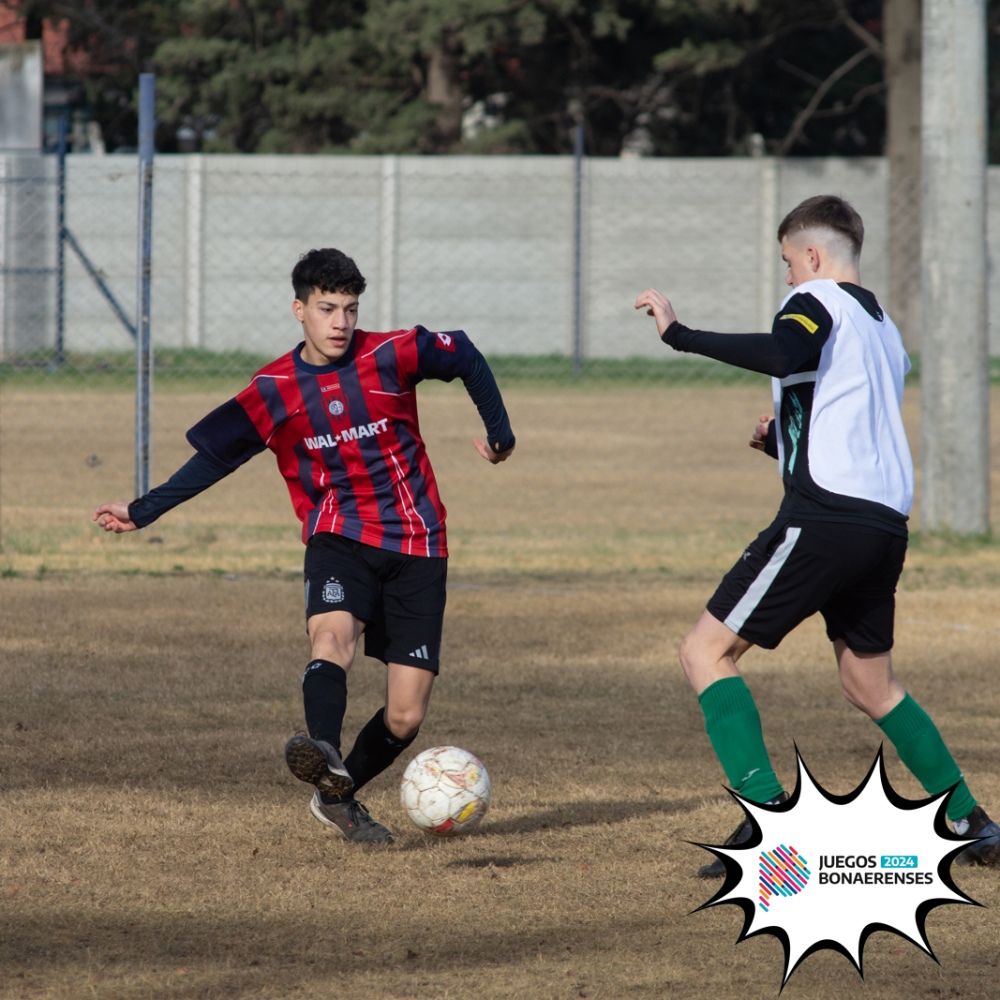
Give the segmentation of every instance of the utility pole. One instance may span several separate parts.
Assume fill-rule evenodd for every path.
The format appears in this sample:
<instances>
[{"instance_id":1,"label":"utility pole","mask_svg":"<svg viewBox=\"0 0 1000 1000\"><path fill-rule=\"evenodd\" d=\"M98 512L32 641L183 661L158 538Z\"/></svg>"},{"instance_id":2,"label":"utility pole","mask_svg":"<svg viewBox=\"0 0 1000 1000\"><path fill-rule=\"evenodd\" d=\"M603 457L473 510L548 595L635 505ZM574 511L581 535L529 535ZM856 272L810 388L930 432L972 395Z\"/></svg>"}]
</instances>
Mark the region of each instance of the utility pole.
<instances>
[{"instance_id":1,"label":"utility pole","mask_svg":"<svg viewBox=\"0 0 1000 1000\"><path fill-rule=\"evenodd\" d=\"M987 339L986 156L986 0L924 0L922 111L922 313L921 336L921 527L926 530L949 531L967 535L984 534L989 530L989 365Z\"/></svg>"}]
</instances>

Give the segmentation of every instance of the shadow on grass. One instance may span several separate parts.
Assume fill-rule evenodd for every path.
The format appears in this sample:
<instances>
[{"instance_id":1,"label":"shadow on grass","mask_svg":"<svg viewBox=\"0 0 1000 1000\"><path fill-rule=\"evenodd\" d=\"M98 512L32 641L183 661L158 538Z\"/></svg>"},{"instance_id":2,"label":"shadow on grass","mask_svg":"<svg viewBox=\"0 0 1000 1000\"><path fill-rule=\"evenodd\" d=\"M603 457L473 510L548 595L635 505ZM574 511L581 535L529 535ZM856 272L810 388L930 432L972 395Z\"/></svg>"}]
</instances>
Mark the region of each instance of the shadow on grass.
<instances>
[{"instance_id":1,"label":"shadow on grass","mask_svg":"<svg viewBox=\"0 0 1000 1000\"><path fill-rule=\"evenodd\" d=\"M669 815L686 812L692 812L704 803L704 798L677 800L661 798L641 800L598 800L581 803L573 803L508 819L498 819L480 831L473 831L473 836L490 834L505 835L537 832L550 829L569 829L575 827L588 827L614 824L655 815Z\"/></svg>"},{"instance_id":2,"label":"shadow on grass","mask_svg":"<svg viewBox=\"0 0 1000 1000\"><path fill-rule=\"evenodd\" d=\"M431 922L401 910L390 931L359 912L340 913L332 900L318 899L316 911L298 914L229 914L217 919L203 915L150 913L137 908L113 917L84 909L69 909L26 920L0 920L0 958L6 970L5 986L24 991L25 995L165 998L200 997L225 998L311 996L324 995L323 986L338 987L332 995L399 996L400 976L422 990L405 996L433 996L446 985L420 978L460 970L466 987L469 976L486 977L505 967L512 976L528 954L548 953L548 961L579 963L585 956L602 952L608 940L646 939L661 933L663 917L622 918L620 914L590 912L586 921L564 922L559 916L536 920L530 928L505 926L487 911L464 921L459 934L446 914ZM332 914L340 932L324 926ZM364 991L359 994L346 988L351 981Z\"/></svg>"},{"instance_id":3,"label":"shadow on grass","mask_svg":"<svg viewBox=\"0 0 1000 1000\"><path fill-rule=\"evenodd\" d=\"M458 838L440 838L440 841L461 842L476 846L477 850L486 850L492 838L532 834L547 830L567 830L613 825L657 815L672 815L680 813L693 813L705 804L704 797L675 800L610 800L571 804L566 807L495 820ZM447 863L446 867L487 868L507 868L558 860L554 858L525 858L520 856L498 853L488 857L457 859ZM419 851L436 842L436 837L397 845L396 851Z\"/></svg>"}]
</instances>

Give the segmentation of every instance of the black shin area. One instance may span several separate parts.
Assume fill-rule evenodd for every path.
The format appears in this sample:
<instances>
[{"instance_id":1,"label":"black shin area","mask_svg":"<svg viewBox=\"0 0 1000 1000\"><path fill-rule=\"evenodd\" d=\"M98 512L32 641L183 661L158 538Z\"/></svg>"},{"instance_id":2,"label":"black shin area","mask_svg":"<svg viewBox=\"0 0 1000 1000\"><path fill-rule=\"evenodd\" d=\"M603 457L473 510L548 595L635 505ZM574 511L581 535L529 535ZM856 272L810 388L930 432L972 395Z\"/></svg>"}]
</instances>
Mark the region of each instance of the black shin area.
<instances>
[{"instance_id":1,"label":"black shin area","mask_svg":"<svg viewBox=\"0 0 1000 1000\"><path fill-rule=\"evenodd\" d=\"M331 661L317 659L310 662L303 677L303 698L306 723L309 734L312 738L322 740L330 744L340 753L341 733L347 700L347 674L342 667Z\"/></svg>"},{"instance_id":2,"label":"black shin area","mask_svg":"<svg viewBox=\"0 0 1000 1000\"><path fill-rule=\"evenodd\" d=\"M345 760L345 766L354 781L355 792L390 766L396 759L416 738L417 732L406 739L400 739L392 734L384 723L384 709L380 708L360 732L350 753Z\"/></svg>"}]
</instances>

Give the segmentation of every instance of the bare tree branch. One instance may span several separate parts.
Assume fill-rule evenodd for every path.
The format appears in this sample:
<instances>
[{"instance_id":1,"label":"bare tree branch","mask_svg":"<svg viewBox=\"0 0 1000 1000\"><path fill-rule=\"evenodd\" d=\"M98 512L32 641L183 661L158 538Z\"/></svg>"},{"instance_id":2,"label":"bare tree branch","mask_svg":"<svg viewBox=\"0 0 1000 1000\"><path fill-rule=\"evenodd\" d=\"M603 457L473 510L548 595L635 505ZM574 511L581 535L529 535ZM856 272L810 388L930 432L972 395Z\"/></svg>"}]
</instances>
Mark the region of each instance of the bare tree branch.
<instances>
[{"instance_id":1,"label":"bare tree branch","mask_svg":"<svg viewBox=\"0 0 1000 1000\"><path fill-rule=\"evenodd\" d=\"M884 48L882 42L873 35L851 16L847 8L845 0L835 0L840 16L841 23L859 39L871 53L880 59L884 59Z\"/></svg>"},{"instance_id":2,"label":"bare tree branch","mask_svg":"<svg viewBox=\"0 0 1000 1000\"><path fill-rule=\"evenodd\" d=\"M812 116L814 120L827 119L853 114L868 97L886 90L886 85L884 81L879 81L866 87L860 88L855 94L849 105L815 111Z\"/></svg>"},{"instance_id":3,"label":"bare tree branch","mask_svg":"<svg viewBox=\"0 0 1000 1000\"><path fill-rule=\"evenodd\" d=\"M777 59L776 66L795 76L814 87L818 87L822 85L822 80L807 71L795 66L784 59Z\"/></svg>"},{"instance_id":4,"label":"bare tree branch","mask_svg":"<svg viewBox=\"0 0 1000 1000\"><path fill-rule=\"evenodd\" d=\"M860 50L834 70L822 83L804 109L799 113L785 137L778 146L776 152L778 156L785 156L798 140L805 126L831 88L843 77L872 54L868 48Z\"/></svg>"}]
</instances>

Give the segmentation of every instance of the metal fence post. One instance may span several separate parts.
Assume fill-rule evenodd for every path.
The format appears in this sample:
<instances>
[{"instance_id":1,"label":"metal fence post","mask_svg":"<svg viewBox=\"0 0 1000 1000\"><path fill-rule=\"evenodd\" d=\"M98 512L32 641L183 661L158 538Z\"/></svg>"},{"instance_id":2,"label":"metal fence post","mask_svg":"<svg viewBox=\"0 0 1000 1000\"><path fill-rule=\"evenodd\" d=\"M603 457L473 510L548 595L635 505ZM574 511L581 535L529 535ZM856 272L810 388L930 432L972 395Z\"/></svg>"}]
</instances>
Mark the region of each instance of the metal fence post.
<instances>
[{"instance_id":1,"label":"metal fence post","mask_svg":"<svg viewBox=\"0 0 1000 1000\"><path fill-rule=\"evenodd\" d=\"M65 243L66 163L68 132L68 118L65 113L60 116L58 127L57 188L56 259L56 318L54 366L60 368L65 360Z\"/></svg>"},{"instance_id":2,"label":"metal fence post","mask_svg":"<svg viewBox=\"0 0 1000 1000\"><path fill-rule=\"evenodd\" d=\"M138 256L136 310L136 468L135 472L136 496L141 496L149 491L150 475L150 436L152 364L150 330L150 307L153 171L155 125L155 74L140 74L139 115Z\"/></svg>"},{"instance_id":3,"label":"metal fence post","mask_svg":"<svg viewBox=\"0 0 1000 1000\"><path fill-rule=\"evenodd\" d=\"M573 262L573 370L578 373L582 371L583 364L582 267L582 194L584 143L584 124L578 121L574 129L574 239Z\"/></svg>"},{"instance_id":4,"label":"metal fence post","mask_svg":"<svg viewBox=\"0 0 1000 1000\"><path fill-rule=\"evenodd\" d=\"M184 315L182 342L185 347L204 348L204 245L205 241L204 220L206 193L206 164L204 154L197 153L184 155L185 200Z\"/></svg>"},{"instance_id":5,"label":"metal fence post","mask_svg":"<svg viewBox=\"0 0 1000 1000\"><path fill-rule=\"evenodd\" d=\"M780 270L780 250L776 236L779 223L778 212L780 177L780 164L776 157L760 157L757 161L759 165L758 197L760 226L759 231L758 269L760 277L757 316L757 330L770 331L776 307L781 297Z\"/></svg>"},{"instance_id":6,"label":"metal fence post","mask_svg":"<svg viewBox=\"0 0 1000 1000\"><path fill-rule=\"evenodd\" d=\"M379 330L394 330L397 320L397 262L399 250L399 199L400 171L399 156L387 155L382 158L381 180L378 205L379 231L378 259L379 263Z\"/></svg>"}]
</instances>

